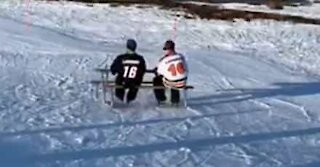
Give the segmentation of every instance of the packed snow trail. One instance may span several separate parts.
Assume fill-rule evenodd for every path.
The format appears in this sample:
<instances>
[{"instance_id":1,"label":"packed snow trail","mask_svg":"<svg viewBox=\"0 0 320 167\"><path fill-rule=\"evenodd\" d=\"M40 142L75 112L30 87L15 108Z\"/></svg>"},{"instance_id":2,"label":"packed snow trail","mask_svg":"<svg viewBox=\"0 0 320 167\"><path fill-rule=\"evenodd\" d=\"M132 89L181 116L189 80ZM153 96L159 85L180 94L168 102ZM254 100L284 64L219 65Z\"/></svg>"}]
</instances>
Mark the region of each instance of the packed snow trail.
<instances>
[{"instance_id":1,"label":"packed snow trail","mask_svg":"<svg viewBox=\"0 0 320 167\"><path fill-rule=\"evenodd\" d=\"M247 56L248 52L228 51L221 49L191 49L185 48L191 72L189 83L195 86L195 90L190 92L190 109L171 109L154 110L155 101L151 90L141 90L136 102L126 109L110 109L94 98L93 87L88 82L100 76L91 71L102 62L107 54L114 55L124 50L122 43L126 40L105 44L94 40L77 38L46 27L32 26L27 32L23 23L18 21L0 17L0 38L2 45L0 52L1 111L0 116L0 153L7 155L0 158L0 164L11 166L104 166L187 166L283 166L318 165L320 160L319 100L320 96L320 80L285 68L280 65L263 61ZM150 52L148 45L140 45L140 49L148 53L147 62L152 62L159 57Z\"/></svg>"}]
</instances>

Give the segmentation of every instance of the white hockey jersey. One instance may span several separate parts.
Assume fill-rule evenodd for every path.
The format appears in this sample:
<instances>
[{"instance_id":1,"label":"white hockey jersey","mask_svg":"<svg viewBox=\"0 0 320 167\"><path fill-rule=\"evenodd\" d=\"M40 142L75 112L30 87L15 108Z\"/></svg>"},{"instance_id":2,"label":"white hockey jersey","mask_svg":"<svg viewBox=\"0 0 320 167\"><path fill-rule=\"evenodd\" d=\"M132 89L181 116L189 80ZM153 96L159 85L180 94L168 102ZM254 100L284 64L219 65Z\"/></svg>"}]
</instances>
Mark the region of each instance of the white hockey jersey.
<instances>
[{"instance_id":1,"label":"white hockey jersey","mask_svg":"<svg viewBox=\"0 0 320 167\"><path fill-rule=\"evenodd\" d=\"M157 73L163 76L163 82L166 87L175 88L182 88L187 85L186 84L187 79L188 75L188 71L186 62L183 55L181 54L174 54L176 55L167 56L161 59L158 65Z\"/></svg>"}]
</instances>

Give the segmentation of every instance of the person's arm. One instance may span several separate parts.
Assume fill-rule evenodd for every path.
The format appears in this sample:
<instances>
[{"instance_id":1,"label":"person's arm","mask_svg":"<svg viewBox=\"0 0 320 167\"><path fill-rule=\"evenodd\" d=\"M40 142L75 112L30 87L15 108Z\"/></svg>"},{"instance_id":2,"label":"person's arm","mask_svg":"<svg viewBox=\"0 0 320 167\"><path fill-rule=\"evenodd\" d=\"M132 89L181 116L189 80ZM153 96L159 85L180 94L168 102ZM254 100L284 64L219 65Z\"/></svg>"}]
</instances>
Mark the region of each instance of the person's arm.
<instances>
[{"instance_id":1,"label":"person's arm","mask_svg":"<svg viewBox=\"0 0 320 167\"><path fill-rule=\"evenodd\" d=\"M119 55L113 62L111 66L111 70L110 68L112 74L114 75L118 73L119 73L119 72L121 68L121 60Z\"/></svg>"},{"instance_id":2,"label":"person's arm","mask_svg":"<svg viewBox=\"0 0 320 167\"><path fill-rule=\"evenodd\" d=\"M165 66L162 60L161 59L156 68L156 75L160 75L163 76L165 72L164 69Z\"/></svg>"},{"instance_id":3,"label":"person's arm","mask_svg":"<svg viewBox=\"0 0 320 167\"><path fill-rule=\"evenodd\" d=\"M185 71L187 74L188 76L189 72L189 67L188 66L186 57L183 55L182 54L182 58L184 65Z\"/></svg>"},{"instance_id":4,"label":"person's arm","mask_svg":"<svg viewBox=\"0 0 320 167\"><path fill-rule=\"evenodd\" d=\"M143 57L141 57L141 62L140 66L141 70L141 74L140 83L144 81L143 80L146 70L147 70L146 63Z\"/></svg>"},{"instance_id":5,"label":"person's arm","mask_svg":"<svg viewBox=\"0 0 320 167\"><path fill-rule=\"evenodd\" d=\"M146 69L146 72L153 73L156 75L157 73L157 67L156 67L152 69Z\"/></svg>"},{"instance_id":6,"label":"person's arm","mask_svg":"<svg viewBox=\"0 0 320 167\"><path fill-rule=\"evenodd\" d=\"M155 74L156 75L160 76L161 75L162 77L163 73L163 66L162 68L163 64L163 60L165 59L165 56L164 56L160 58L158 64L157 65L153 70Z\"/></svg>"},{"instance_id":7,"label":"person's arm","mask_svg":"<svg viewBox=\"0 0 320 167\"><path fill-rule=\"evenodd\" d=\"M142 67L141 65L143 74L145 73L147 69L145 60L144 59L143 57L142 60Z\"/></svg>"}]
</instances>

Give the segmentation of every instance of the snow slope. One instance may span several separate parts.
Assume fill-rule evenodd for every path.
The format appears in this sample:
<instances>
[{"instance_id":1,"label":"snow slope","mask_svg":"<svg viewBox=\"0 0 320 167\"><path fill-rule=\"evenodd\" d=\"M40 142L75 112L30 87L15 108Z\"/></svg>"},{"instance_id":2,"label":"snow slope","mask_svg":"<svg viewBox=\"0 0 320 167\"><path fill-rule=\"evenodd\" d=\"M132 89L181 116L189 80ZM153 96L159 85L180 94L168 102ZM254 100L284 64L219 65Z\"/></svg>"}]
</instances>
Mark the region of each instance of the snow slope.
<instances>
[{"instance_id":1,"label":"snow slope","mask_svg":"<svg viewBox=\"0 0 320 167\"><path fill-rule=\"evenodd\" d=\"M309 18L315 18L320 19L320 4L318 3L317 3L295 7L291 6L285 6L284 9L280 10L274 10L269 8L265 5L258 5L260 6L254 5L245 4L233 3L230 3L226 4L219 4L223 7L229 9L239 9L249 11L255 11L272 13L289 14L289 15L302 16Z\"/></svg>"},{"instance_id":2,"label":"snow slope","mask_svg":"<svg viewBox=\"0 0 320 167\"><path fill-rule=\"evenodd\" d=\"M318 70L319 52L317 48L319 32L316 27L311 26L261 21L252 23L239 22L231 23L218 21L180 20L177 37L178 49L186 53L190 68L190 83L197 88L190 93L190 107L186 109L155 109L153 96L151 90L141 90L138 99L130 108L110 109L94 97L93 87L87 81L99 77L91 71L105 60L106 54L113 55L122 52L126 37L136 37L139 42L139 51L144 54L149 66L153 66L161 53L162 42L171 36L174 19L170 13L153 8L139 9L132 7L111 8L102 4L93 8L73 3L55 3L31 2L30 24L24 24L23 5L5 1L1 5L0 32L0 81L1 85L0 102L0 162L1 166L128 166L239 166L320 166L320 113L318 112L320 95L319 78L314 75ZM141 17L148 18L141 21Z\"/></svg>"},{"instance_id":3,"label":"snow slope","mask_svg":"<svg viewBox=\"0 0 320 167\"><path fill-rule=\"evenodd\" d=\"M61 33L76 36L79 38L93 40L98 43L112 44L117 43L119 46L128 37L134 36L144 46L150 46L142 49L147 49L152 48L152 54L161 54L161 45L158 41L163 41L174 36L174 25L177 24L176 40L181 43L178 47L185 48L214 48L228 50L232 51L237 50L248 52L248 55L275 61L291 67L297 70L310 72L318 74L320 71L320 51L318 48L320 41L320 31L318 26L306 25L300 24L296 25L289 23L266 21L244 22L239 20L235 23L219 21L190 20L172 17L176 12L165 12L154 7L137 10L133 7L129 7L111 8L106 5L99 5L92 8L85 5L65 2L48 2L49 4L41 2L23 3L18 0L14 1L10 0L4 0L0 6L0 15L11 18L18 19L28 24L32 24L52 29L56 29ZM144 29L138 28L142 25L146 25ZM153 66L156 62L149 62ZM154 38L146 38L151 36Z\"/></svg>"},{"instance_id":4,"label":"snow slope","mask_svg":"<svg viewBox=\"0 0 320 167\"><path fill-rule=\"evenodd\" d=\"M305 4L303 4L299 6L284 6L283 9L279 10L275 9L271 9L266 5L252 5L247 3L246 4L244 0L243 3L239 2L229 3L218 3L198 2L196 0L192 1L185 1L189 3L201 4L217 6L227 9L233 9L240 10L257 12L272 13L283 14L297 16L302 16L307 18L311 18L320 19L320 6L319 2L309 2L305 1Z\"/></svg>"}]
</instances>

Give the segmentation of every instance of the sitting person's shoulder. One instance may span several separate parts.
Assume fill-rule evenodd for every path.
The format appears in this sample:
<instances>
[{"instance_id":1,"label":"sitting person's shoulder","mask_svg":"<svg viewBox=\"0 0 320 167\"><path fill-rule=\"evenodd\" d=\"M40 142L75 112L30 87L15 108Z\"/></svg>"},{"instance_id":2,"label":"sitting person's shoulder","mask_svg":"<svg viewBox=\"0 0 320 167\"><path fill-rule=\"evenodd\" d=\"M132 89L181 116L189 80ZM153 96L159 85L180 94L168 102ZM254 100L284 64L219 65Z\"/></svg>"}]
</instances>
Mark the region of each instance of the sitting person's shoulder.
<instances>
[{"instance_id":1,"label":"sitting person's shoulder","mask_svg":"<svg viewBox=\"0 0 320 167\"><path fill-rule=\"evenodd\" d=\"M117 58L120 59L118 58L122 58L126 57L126 55L125 53L122 54L117 55L116 59Z\"/></svg>"},{"instance_id":2,"label":"sitting person's shoulder","mask_svg":"<svg viewBox=\"0 0 320 167\"><path fill-rule=\"evenodd\" d=\"M135 56L137 56L140 60L144 60L144 57L140 54L136 53Z\"/></svg>"},{"instance_id":3,"label":"sitting person's shoulder","mask_svg":"<svg viewBox=\"0 0 320 167\"><path fill-rule=\"evenodd\" d=\"M183 57L185 56L181 53L175 53L175 56Z\"/></svg>"}]
</instances>

